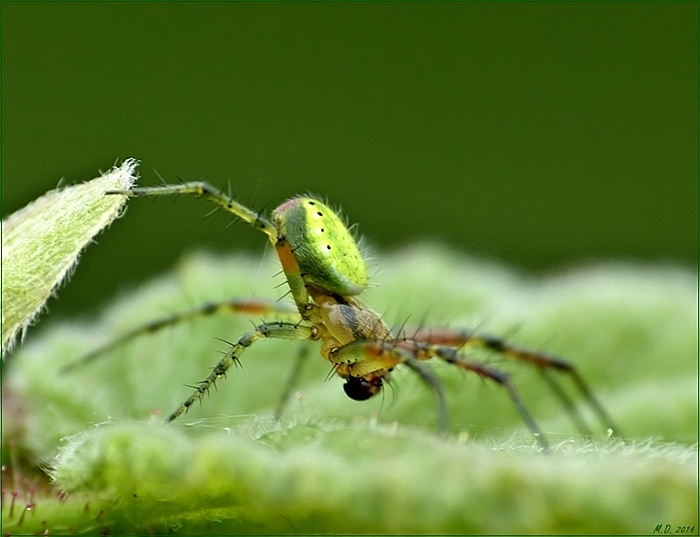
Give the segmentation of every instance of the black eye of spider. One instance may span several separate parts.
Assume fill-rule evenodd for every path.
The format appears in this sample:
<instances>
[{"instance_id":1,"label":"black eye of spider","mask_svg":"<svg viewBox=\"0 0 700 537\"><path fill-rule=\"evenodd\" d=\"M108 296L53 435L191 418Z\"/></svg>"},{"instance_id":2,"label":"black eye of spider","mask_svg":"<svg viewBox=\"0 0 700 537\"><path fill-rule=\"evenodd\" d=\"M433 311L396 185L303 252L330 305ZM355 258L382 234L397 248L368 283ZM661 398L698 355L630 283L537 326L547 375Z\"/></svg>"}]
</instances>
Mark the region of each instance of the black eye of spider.
<instances>
[{"instance_id":1,"label":"black eye of spider","mask_svg":"<svg viewBox=\"0 0 700 537\"><path fill-rule=\"evenodd\" d=\"M377 394L381 389L383 383L380 377L373 384L362 378L356 377L349 377L343 387L346 394L350 398L357 401L364 401Z\"/></svg>"}]
</instances>

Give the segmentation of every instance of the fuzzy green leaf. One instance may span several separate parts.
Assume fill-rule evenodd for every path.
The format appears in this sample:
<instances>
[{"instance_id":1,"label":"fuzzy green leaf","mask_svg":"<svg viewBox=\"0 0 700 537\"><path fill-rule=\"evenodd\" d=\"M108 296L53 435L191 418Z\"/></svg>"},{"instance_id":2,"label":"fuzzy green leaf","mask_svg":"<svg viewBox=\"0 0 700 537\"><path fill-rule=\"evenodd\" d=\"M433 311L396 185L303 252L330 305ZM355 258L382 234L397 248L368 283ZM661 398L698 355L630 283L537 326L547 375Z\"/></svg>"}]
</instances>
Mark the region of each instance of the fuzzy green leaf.
<instances>
[{"instance_id":1,"label":"fuzzy green leaf","mask_svg":"<svg viewBox=\"0 0 700 537\"><path fill-rule=\"evenodd\" d=\"M107 190L129 188L136 179L134 173L138 163L132 159L127 159L120 167L116 167L100 177L81 184L51 191L2 221L2 356L11 351L18 335L22 336L38 315L51 295L73 270L81 252L99 232L107 226L118 216L125 201L124 197L103 195Z\"/></svg>"},{"instance_id":2,"label":"fuzzy green leaf","mask_svg":"<svg viewBox=\"0 0 700 537\"><path fill-rule=\"evenodd\" d=\"M167 427L161 420L192 392L186 385L204 377L227 346L215 337L234 341L251 326L249 319L234 315L214 315L140 337L71 374L58 374L60 368L141 323L206 302L231 297L278 297L273 276L279 269L271 254L259 259L198 254L186 257L176 270L112 304L98 321L53 326L17 353L4 388L3 457L22 470L41 460L68 496L60 499L44 493L20 522L21 506L10 517L7 499L3 505L3 532L145 533L170 531L184 533L652 533L658 524L697 526L697 274L679 267L603 264L533 279L498 264L458 256L440 248L423 246L378 259L382 285L366 291L366 300L391 324L409 320L435 326L477 327L484 332L502 334L519 345L543 349L571 359L626 435L626 442L607 438L602 426L577 398L586 420L598 437L583 438L537 372L489 354L473 354L508 372L552 445L552 453L542 454L504 392L498 386L437 362L433 367L444 383L450 414L450 437L435 437L435 406L432 394L411 371L398 369L385 396L365 402L350 401L343 393L340 378L324 382L330 368L313 347L295 394L280 423L270 417L301 344L264 340L245 350L241 368L233 368L201 404ZM17 485L22 502L28 490Z\"/></svg>"}]
</instances>

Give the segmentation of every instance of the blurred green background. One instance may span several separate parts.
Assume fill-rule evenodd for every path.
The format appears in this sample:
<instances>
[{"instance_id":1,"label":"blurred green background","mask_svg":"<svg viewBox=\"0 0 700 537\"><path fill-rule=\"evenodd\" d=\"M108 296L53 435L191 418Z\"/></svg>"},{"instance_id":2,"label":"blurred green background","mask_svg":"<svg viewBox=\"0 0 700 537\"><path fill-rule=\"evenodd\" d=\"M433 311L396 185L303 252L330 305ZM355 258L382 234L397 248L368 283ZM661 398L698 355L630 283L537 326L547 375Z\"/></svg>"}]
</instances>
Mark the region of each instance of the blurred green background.
<instances>
[{"instance_id":1,"label":"blurred green background","mask_svg":"<svg viewBox=\"0 0 700 537\"><path fill-rule=\"evenodd\" d=\"M7 216L64 179L70 183L91 178L126 156L141 159L141 185L157 184L156 170L166 179L203 179L233 190L241 201L269 210L289 196L310 191L340 205L374 246L384 250L425 238L536 270L607 258L678 261L696 267L698 248L698 4L686 3L71 3L2 3L2 212ZM201 219L212 208L202 201L184 200L132 201L126 215L88 249L72 281L50 305L55 314L96 308L115 293L170 267L183 252L197 248L262 251L265 240L221 213Z\"/></svg>"}]
</instances>

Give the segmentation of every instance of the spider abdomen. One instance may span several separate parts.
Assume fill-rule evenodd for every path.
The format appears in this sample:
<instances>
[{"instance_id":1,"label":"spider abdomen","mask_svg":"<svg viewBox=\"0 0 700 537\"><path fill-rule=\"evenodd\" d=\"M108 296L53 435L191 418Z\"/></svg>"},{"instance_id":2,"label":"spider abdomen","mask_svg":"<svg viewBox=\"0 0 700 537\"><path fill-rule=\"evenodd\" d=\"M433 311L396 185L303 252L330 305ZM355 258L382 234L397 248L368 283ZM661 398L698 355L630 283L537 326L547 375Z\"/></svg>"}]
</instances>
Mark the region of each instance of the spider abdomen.
<instances>
[{"instance_id":1,"label":"spider abdomen","mask_svg":"<svg viewBox=\"0 0 700 537\"><path fill-rule=\"evenodd\" d=\"M307 284L327 292L343 296L356 295L362 292L367 286L367 269L354 237L337 214L322 202L308 197L297 197L289 200L275 209L273 216L279 232L288 240L301 270L303 279Z\"/></svg>"}]
</instances>

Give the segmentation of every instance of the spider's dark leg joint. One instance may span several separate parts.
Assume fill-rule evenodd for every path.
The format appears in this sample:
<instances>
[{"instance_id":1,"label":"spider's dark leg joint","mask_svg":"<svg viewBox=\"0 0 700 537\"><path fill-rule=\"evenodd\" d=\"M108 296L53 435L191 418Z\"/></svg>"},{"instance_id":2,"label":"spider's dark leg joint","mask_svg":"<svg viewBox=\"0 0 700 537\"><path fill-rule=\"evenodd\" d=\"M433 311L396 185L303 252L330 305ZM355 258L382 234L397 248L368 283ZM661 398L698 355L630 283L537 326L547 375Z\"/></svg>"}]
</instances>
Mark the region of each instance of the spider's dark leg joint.
<instances>
[{"instance_id":1,"label":"spider's dark leg joint","mask_svg":"<svg viewBox=\"0 0 700 537\"><path fill-rule=\"evenodd\" d=\"M546 357L553 368L561 371L569 372L573 372L575 369L572 363L560 357L550 355Z\"/></svg>"},{"instance_id":2,"label":"spider's dark leg joint","mask_svg":"<svg viewBox=\"0 0 700 537\"><path fill-rule=\"evenodd\" d=\"M474 371L483 378L488 378L502 385L510 384L510 380L508 375L504 372L499 370L482 367L477 366Z\"/></svg>"},{"instance_id":3,"label":"spider's dark leg joint","mask_svg":"<svg viewBox=\"0 0 700 537\"><path fill-rule=\"evenodd\" d=\"M143 326L143 333L151 333L156 331L171 323L171 317L160 319L159 320L153 321Z\"/></svg>"},{"instance_id":4,"label":"spider's dark leg joint","mask_svg":"<svg viewBox=\"0 0 700 537\"><path fill-rule=\"evenodd\" d=\"M572 373L575 369L572 363L560 357L510 346L504 343L501 349L493 349L506 353L510 352L515 355L528 362L542 368L550 368L565 372Z\"/></svg>"},{"instance_id":5,"label":"spider's dark leg joint","mask_svg":"<svg viewBox=\"0 0 700 537\"><path fill-rule=\"evenodd\" d=\"M208 315L216 312L219 306L215 303L208 302L210 303L205 303L200 310L203 315Z\"/></svg>"},{"instance_id":6,"label":"spider's dark leg joint","mask_svg":"<svg viewBox=\"0 0 700 537\"><path fill-rule=\"evenodd\" d=\"M485 347L496 352L501 352L505 350L507 346L504 340L495 336L487 335L482 337L483 342ZM463 338L469 337L469 333L465 333Z\"/></svg>"},{"instance_id":7,"label":"spider's dark leg joint","mask_svg":"<svg viewBox=\"0 0 700 537\"><path fill-rule=\"evenodd\" d=\"M213 368L212 369L213 373L217 378L221 377L225 377L228 368L223 365L220 363ZM236 362L238 361L237 358L234 358L233 361Z\"/></svg>"}]
</instances>

